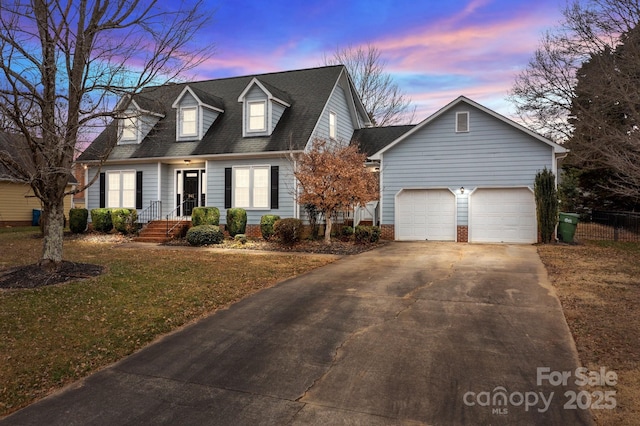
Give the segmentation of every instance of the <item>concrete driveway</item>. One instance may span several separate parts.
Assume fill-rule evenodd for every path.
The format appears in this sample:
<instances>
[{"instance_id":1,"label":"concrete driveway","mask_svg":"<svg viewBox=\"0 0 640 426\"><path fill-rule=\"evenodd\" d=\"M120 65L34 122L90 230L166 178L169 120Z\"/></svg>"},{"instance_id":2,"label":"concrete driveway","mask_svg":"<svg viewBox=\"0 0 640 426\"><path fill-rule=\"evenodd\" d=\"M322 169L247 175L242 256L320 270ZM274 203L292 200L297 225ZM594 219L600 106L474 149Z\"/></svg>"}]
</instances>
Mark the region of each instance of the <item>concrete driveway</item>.
<instances>
[{"instance_id":1,"label":"concrete driveway","mask_svg":"<svg viewBox=\"0 0 640 426\"><path fill-rule=\"evenodd\" d=\"M265 290L162 340L92 376L3 420L0 424L51 425L120 425L149 424L238 425L433 424L437 425L524 424L559 425L592 424L587 410L571 409L568 397L575 391L574 380L566 380L566 385L553 381L562 372L574 372L579 362L557 298L533 246L489 245L419 242L390 244L376 250L348 258Z\"/></svg>"}]
</instances>

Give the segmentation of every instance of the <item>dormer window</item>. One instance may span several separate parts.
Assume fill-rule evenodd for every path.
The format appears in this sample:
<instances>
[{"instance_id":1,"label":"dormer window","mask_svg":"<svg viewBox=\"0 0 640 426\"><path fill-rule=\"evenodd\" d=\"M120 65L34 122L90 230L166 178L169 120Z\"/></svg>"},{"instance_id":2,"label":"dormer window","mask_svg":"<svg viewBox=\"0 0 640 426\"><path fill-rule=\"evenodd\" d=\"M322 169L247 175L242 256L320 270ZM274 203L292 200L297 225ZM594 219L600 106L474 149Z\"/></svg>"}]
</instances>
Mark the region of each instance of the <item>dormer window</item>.
<instances>
[{"instance_id":1,"label":"dormer window","mask_svg":"<svg viewBox=\"0 0 640 426\"><path fill-rule=\"evenodd\" d=\"M249 102L249 126L248 130L253 132L264 131L266 130L266 102L262 101L257 102Z\"/></svg>"},{"instance_id":2,"label":"dormer window","mask_svg":"<svg viewBox=\"0 0 640 426\"><path fill-rule=\"evenodd\" d=\"M123 143L136 143L138 138L137 125L137 117L126 117L121 120L121 134L120 141Z\"/></svg>"},{"instance_id":3,"label":"dormer window","mask_svg":"<svg viewBox=\"0 0 640 426\"><path fill-rule=\"evenodd\" d=\"M282 116L287 108L291 106L289 98L287 94L267 83L253 78L238 97L238 102L242 103L242 133L244 137L249 137L268 136L272 134Z\"/></svg>"},{"instance_id":4,"label":"dormer window","mask_svg":"<svg viewBox=\"0 0 640 426\"><path fill-rule=\"evenodd\" d=\"M180 137L197 136L197 107L184 107L180 109Z\"/></svg>"},{"instance_id":5,"label":"dormer window","mask_svg":"<svg viewBox=\"0 0 640 426\"><path fill-rule=\"evenodd\" d=\"M176 141L187 141L202 140L212 125L224 111L223 106L223 101L214 95L203 91L195 87L186 86L171 106L176 110Z\"/></svg>"}]
</instances>

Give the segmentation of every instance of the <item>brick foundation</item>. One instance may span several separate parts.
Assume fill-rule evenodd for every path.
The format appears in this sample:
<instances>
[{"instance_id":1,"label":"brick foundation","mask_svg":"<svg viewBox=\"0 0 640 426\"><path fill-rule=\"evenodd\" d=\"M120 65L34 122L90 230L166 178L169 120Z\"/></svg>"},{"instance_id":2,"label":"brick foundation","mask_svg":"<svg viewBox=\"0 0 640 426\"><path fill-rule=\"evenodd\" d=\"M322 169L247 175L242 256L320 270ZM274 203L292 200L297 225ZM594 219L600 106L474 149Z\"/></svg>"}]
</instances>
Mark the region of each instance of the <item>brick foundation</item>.
<instances>
[{"instance_id":1,"label":"brick foundation","mask_svg":"<svg viewBox=\"0 0 640 426\"><path fill-rule=\"evenodd\" d=\"M0 221L0 227L19 227L32 226L32 221L30 220L24 220L22 221Z\"/></svg>"},{"instance_id":2,"label":"brick foundation","mask_svg":"<svg viewBox=\"0 0 640 426\"><path fill-rule=\"evenodd\" d=\"M457 226L457 242L468 242L468 226Z\"/></svg>"},{"instance_id":3,"label":"brick foundation","mask_svg":"<svg viewBox=\"0 0 640 426\"><path fill-rule=\"evenodd\" d=\"M394 240L395 238L395 234L394 225L384 224L380 225L381 231L381 239L386 240Z\"/></svg>"},{"instance_id":4,"label":"brick foundation","mask_svg":"<svg viewBox=\"0 0 640 426\"><path fill-rule=\"evenodd\" d=\"M252 224L247 224L246 227L245 234L247 237L254 238L261 238L262 236L260 228L260 225Z\"/></svg>"}]
</instances>

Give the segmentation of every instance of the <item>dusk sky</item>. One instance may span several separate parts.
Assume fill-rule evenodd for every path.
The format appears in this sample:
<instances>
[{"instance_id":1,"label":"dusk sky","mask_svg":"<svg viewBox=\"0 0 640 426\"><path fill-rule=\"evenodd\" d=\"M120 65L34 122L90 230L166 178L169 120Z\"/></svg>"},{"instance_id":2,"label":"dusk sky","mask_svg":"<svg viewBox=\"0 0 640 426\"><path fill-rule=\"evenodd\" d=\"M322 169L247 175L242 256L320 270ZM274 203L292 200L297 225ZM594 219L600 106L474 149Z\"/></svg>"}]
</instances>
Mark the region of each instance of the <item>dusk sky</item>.
<instances>
[{"instance_id":1,"label":"dusk sky","mask_svg":"<svg viewBox=\"0 0 640 426\"><path fill-rule=\"evenodd\" d=\"M211 0L208 4L216 11L200 41L214 44L215 53L212 58L198 68L194 78L205 79L323 66L323 55L330 55L338 47L372 44L380 50L388 71L417 108L415 121L419 121L460 95L465 95L513 119L513 108L505 99L516 74L525 67L537 46L543 32L558 23L564 0L493 0L409 1L405 0L305 1Z\"/></svg>"}]
</instances>

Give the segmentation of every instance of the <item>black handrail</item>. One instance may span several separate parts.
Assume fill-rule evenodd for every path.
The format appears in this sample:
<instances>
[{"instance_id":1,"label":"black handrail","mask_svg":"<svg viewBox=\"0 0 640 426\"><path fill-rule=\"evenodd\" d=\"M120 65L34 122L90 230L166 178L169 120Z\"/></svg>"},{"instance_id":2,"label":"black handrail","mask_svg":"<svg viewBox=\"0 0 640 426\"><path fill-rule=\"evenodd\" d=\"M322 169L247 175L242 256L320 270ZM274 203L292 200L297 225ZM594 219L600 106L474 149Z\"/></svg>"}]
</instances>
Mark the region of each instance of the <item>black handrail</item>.
<instances>
[{"instance_id":1,"label":"black handrail","mask_svg":"<svg viewBox=\"0 0 640 426\"><path fill-rule=\"evenodd\" d=\"M184 215L178 215L179 210L182 214L184 211L184 209L187 204L193 203L193 200L187 199L180 204L170 212L166 216L166 235L169 236L172 231L184 221ZM169 229L169 220L174 220L178 217L178 221Z\"/></svg>"},{"instance_id":2,"label":"black handrail","mask_svg":"<svg viewBox=\"0 0 640 426\"><path fill-rule=\"evenodd\" d=\"M139 214L137 218L136 223L143 226L154 220L161 218L162 210L162 202L158 200L159 201L150 201L150 205L146 208Z\"/></svg>"}]
</instances>

